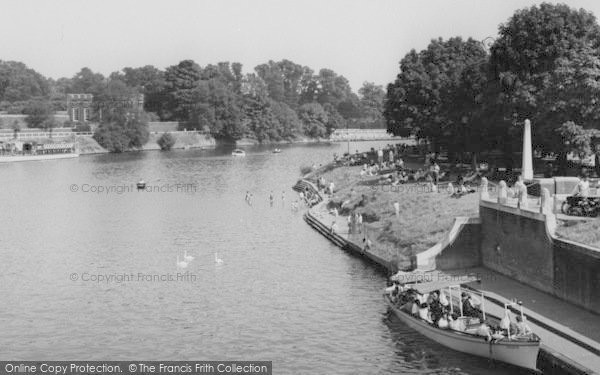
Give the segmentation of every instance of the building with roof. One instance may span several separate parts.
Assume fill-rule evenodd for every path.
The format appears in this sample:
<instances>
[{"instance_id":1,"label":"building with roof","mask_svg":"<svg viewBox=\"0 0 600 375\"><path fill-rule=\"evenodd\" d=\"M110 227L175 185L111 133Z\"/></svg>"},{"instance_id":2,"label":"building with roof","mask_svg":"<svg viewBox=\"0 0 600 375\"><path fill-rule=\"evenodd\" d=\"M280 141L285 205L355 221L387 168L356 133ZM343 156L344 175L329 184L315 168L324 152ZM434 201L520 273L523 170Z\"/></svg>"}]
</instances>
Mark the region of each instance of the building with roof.
<instances>
[{"instance_id":1,"label":"building with roof","mask_svg":"<svg viewBox=\"0 0 600 375\"><path fill-rule=\"evenodd\" d=\"M77 123L84 123L89 121L92 114L92 110L93 94L67 94L67 114L69 118L69 121Z\"/></svg>"}]
</instances>

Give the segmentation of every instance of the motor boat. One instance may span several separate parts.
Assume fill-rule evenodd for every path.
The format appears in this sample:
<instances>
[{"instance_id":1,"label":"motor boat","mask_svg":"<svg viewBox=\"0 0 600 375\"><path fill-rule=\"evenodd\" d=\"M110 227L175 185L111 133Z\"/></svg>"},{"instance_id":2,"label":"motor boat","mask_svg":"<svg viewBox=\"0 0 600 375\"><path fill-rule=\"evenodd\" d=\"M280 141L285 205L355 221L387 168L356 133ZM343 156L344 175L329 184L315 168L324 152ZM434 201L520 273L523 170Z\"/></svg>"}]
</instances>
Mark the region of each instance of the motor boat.
<instances>
[{"instance_id":1,"label":"motor boat","mask_svg":"<svg viewBox=\"0 0 600 375\"><path fill-rule=\"evenodd\" d=\"M136 185L138 190L140 190L145 189L146 185L146 183L142 178L141 181L140 179Z\"/></svg>"},{"instance_id":2,"label":"motor boat","mask_svg":"<svg viewBox=\"0 0 600 375\"><path fill-rule=\"evenodd\" d=\"M465 331L459 331L447 328L440 328L436 325L417 316L411 314L406 305L400 306L393 301L392 294L394 286L387 288L384 293L384 298L389 307L400 320L413 329L425 336L451 349L466 353L507 363L516 366L532 370L537 370L536 363L540 345L540 338L533 333L527 335L519 336L509 328L506 334L493 333L492 339L478 335L476 327L481 326L480 320L463 316L462 305L460 301L461 286L454 281L432 281L428 282L400 284L404 291L411 290L419 299L434 291L441 291L450 295L450 307L456 312L460 311L459 319L464 319L465 325ZM498 317L493 317L488 314L486 319L484 303L481 303L481 309L484 321L489 322L501 321ZM482 301L486 300L483 292L474 292L469 288L469 293L481 293ZM510 304L505 304L505 313L508 317L508 309ZM524 320L523 310L521 305L520 318ZM411 305L410 301L407 305Z\"/></svg>"},{"instance_id":3,"label":"motor boat","mask_svg":"<svg viewBox=\"0 0 600 375\"><path fill-rule=\"evenodd\" d=\"M271 152L276 154L278 153L281 153L281 149L277 148L275 149Z\"/></svg>"},{"instance_id":4,"label":"motor boat","mask_svg":"<svg viewBox=\"0 0 600 375\"><path fill-rule=\"evenodd\" d=\"M240 149L236 149L232 152L232 156L237 157L242 157L246 156L246 152Z\"/></svg>"}]
</instances>

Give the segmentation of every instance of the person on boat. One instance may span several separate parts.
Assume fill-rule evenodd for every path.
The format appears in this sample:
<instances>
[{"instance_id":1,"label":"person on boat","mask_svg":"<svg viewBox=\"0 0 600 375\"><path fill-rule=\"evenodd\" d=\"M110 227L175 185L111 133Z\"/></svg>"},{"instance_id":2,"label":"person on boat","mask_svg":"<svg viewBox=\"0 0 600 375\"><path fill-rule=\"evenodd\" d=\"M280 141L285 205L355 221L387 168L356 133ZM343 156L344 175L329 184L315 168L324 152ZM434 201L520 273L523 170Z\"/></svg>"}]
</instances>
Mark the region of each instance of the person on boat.
<instances>
[{"instance_id":1,"label":"person on boat","mask_svg":"<svg viewBox=\"0 0 600 375\"><path fill-rule=\"evenodd\" d=\"M523 320L521 316L517 316L516 318L517 322L516 326L517 336L526 336L531 334L532 332L531 328L527 325L527 323Z\"/></svg>"},{"instance_id":2,"label":"person on boat","mask_svg":"<svg viewBox=\"0 0 600 375\"><path fill-rule=\"evenodd\" d=\"M449 302L445 293L444 292L440 292L439 299L439 301L446 311L447 308L449 308Z\"/></svg>"},{"instance_id":3,"label":"person on boat","mask_svg":"<svg viewBox=\"0 0 600 375\"><path fill-rule=\"evenodd\" d=\"M463 332L464 332L466 328L466 323L465 325L464 319L459 319L459 316L455 313L451 315L449 322L449 328L456 331Z\"/></svg>"},{"instance_id":4,"label":"person on boat","mask_svg":"<svg viewBox=\"0 0 600 375\"><path fill-rule=\"evenodd\" d=\"M439 291L434 291L429 295L427 303L428 303L430 312L431 320L434 322L436 322L443 317L444 311L443 307L439 300Z\"/></svg>"},{"instance_id":5,"label":"person on boat","mask_svg":"<svg viewBox=\"0 0 600 375\"><path fill-rule=\"evenodd\" d=\"M449 327L449 319L450 321L449 313L446 311L445 311L442 316L437 322L438 327L444 329L448 329Z\"/></svg>"},{"instance_id":6,"label":"person on boat","mask_svg":"<svg viewBox=\"0 0 600 375\"><path fill-rule=\"evenodd\" d=\"M472 317L482 319L482 315L480 311L474 306L471 300L471 296L467 293L466 292L462 292L461 297L462 301L463 315L468 317Z\"/></svg>"},{"instance_id":7,"label":"person on boat","mask_svg":"<svg viewBox=\"0 0 600 375\"><path fill-rule=\"evenodd\" d=\"M411 313L414 317L418 317L420 305L421 305L418 295L414 294L413 297L411 308Z\"/></svg>"},{"instance_id":8,"label":"person on boat","mask_svg":"<svg viewBox=\"0 0 600 375\"><path fill-rule=\"evenodd\" d=\"M429 323L433 323L430 316L429 305L428 307L427 303L422 303L419 308L418 313L419 318Z\"/></svg>"},{"instance_id":9,"label":"person on boat","mask_svg":"<svg viewBox=\"0 0 600 375\"><path fill-rule=\"evenodd\" d=\"M485 322L484 322L477 328L476 333L479 336L485 337L486 341L491 341L492 339L492 332L490 326Z\"/></svg>"}]
</instances>

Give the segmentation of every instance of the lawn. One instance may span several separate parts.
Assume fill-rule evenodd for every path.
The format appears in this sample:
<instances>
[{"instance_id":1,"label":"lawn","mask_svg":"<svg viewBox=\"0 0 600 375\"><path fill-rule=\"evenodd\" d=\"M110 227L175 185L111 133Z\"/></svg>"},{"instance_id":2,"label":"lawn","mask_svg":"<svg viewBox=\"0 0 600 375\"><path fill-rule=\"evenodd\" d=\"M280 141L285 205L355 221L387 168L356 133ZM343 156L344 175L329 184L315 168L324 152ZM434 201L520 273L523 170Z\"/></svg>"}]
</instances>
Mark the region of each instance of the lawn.
<instances>
[{"instance_id":1,"label":"lawn","mask_svg":"<svg viewBox=\"0 0 600 375\"><path fill-rule=\"evenodd\" d=\"M477 216L479 196L475 193L469 194L461 198L451 198L444 188L437 192L432 192L426 183L412 183L396 186L380 183L380 176L360 177L360 167L341 167L318 174L328 182L333 181L337 190L329 203L329 208L337 207L341 215L346 216L353 211L361 213L371 239L374 253L388 260L394 260L405 266L412 256L429 248L439 242L451 228L456 216ZM396 217L393 205L395 201L400 204L400 216Z\"/></svg>"},{"instance_id":2,"label":"lawn","mask_svg":"<svg viewBox=\"0 0 600 375\"><path fill-rule=\"evenodd\" d=\"M591 219L587 221L566 221L561 223L556 230L556 234L560 237L576 242L582 243L600 249L600 219Z\"/></svg>"}]
</instances>

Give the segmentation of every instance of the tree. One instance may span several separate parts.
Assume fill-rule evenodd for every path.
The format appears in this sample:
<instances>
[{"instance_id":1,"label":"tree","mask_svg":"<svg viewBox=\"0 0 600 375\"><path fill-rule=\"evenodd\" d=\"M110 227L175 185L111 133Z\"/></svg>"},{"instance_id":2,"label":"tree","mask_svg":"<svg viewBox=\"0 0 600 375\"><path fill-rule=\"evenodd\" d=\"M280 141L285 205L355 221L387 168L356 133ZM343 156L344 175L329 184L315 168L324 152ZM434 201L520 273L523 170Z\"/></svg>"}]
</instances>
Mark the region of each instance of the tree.
<instances>
[{"instance_id":1,"label":"tree","mask_svg":"<svg viewBox=\"0 0 600 375\"><path fill-rule=\"evenodd\" d=\"M24 64L20 62L10 61L0 61L0 102L6 101L7 102L27 101L37 98L44 98L48 96L50 91L48 80L40 74L29 68Z\"/></svg>"},{"instance_id":2,"label":"tree","mask_svg":"<svg viewBox=\"0 0 600 375\"><path fill-rule=\"evenodd\" d=\"M174 137L169 133L163 133L159 139L158 138L157 143L161 149L161 150L166 151L170 150L174 145L176 141Z\"/></svg>"},{"instance_id":3,"label":"tree","mask_svg":"<svg viewBox=\"0 0 600 375\"><path fill-rule=\"evenodd\" d=\"M68 90L71 93L89 93L95 96L100 94L103 90L105 85L105 79L103 75L99 73L95 73L90 69L84 66L71 80L71 84Z\"/></svg>"},{"instance_id":4,"label":"tree","mask_svg":"<svg viewBox=\"0 0 600 375\"><path fill-rule=\"evenodd\" d=\"M165 97L164 92L166 84L165 73L152 65L147 65L143 67L135 68L127 67L122 70L122 74L118 72L112 74L111 78L116 74L116 78L120 80L130 87L135 89L140 93L144 94L144 109L148 112L156 113L161 119L165 116L163 112L164 110L163 105Z\"/></svg>"},{"instance_id":5,"label":"tree","mask_svg":"<svg viewBox=\"0 0 600 375\"><path fill-rule=\"evenodd\" d=\"M570 120L585 127L592 126L598 118L598 110L595 101L598 93L597 80L599 76L598 51L600 44L600 29L593 14L582 9L576 10L562 4L557 5L544 3L539 6L534 6L516 12L500 29L500 36L492 46L490 63L493 76L499 88L496 100L503 113L503 120L507 127L528 118L533 121L533 138L536 147L550 151L561 147L560 132L554 131Z\"/></svg>"},{"instance_id":6,"label":"tree","mask_svg":"<svg viewBox=\"0 0 600 375\"><path fill-rule=\"evenodd\" d=\"M23 112L28 116L24 117L26 122L30 128L37 128L42 127L42 125L50 120L53 113L52 109L52 105L47 101L34 101L29 103Z\"/></svg>"},{"instance_id":7,"label":"tree","mask_svg":"<svg viewBox=\"0 0 600 375\"><path fill-rule=\"evenodd\" d=\"M381 120L383 116L385 93L383 87L370 82L364 82L362 87L359 90L360 104L362 116L373 121L377 121Z\"/></svg>"},{"instance_id":8,"label":"tree","mask_svg":"<svg viewBox=\"0 0 600 375\"><path fill-rule=\"evenodd\" d=\"M329 135L331 130L328 126L328 117L326 112L320 104L316 103L306 103L299 108L298 115L299 119L302 121L305 135L315 138L320 137L325 137Z\"/></svg>"},{"instance_id":9,"label":"tree","mask_svg":"<svg viewBox=\"0 0 600 375\"><path fill-rule=\"evenodd\" d=\"M455 100L462 87L464 93L463 79L465 70L481 64L486 58L486 53L481 43L472 39L464 41L459 36L445 41L440 38L433 40L426 49L418 53L413 49L400 62L400 71L394 83L388 85L384 115L387 123L388 132L397 135L414 134L431 142L436 152L442 147L453 147L452 141L465 134L464 123L470 119L463 116L474 111L473 104L475 100Z\"/></svg>"},{"instance_id":10,"label":"tree","mask_svg":"<svg viewBox=\"0 0 600 375\"><path fill-rule=\"evenodd\" d=\"M202 68L192 60L183 60L178 65L167 67L165 74L165 113L165 117L170 120L185 121L190 120L191 114L195 104L194 92L202 75Z\"/></svg>"},{"instance_id":11,"label":"tree","mask_svg":"<svg viewBox=\"0 0 600 375\"><path fill-rule=\"evenodd\" d=\"M103 117L103 121L96 130L93 137L101 146L107 149L111 152L122 152L131 149L139 149L148 142L149 136L147 116L144 112L132 113L121 109L112 112L105 117Z\"/></svg>"}]
</instances>

